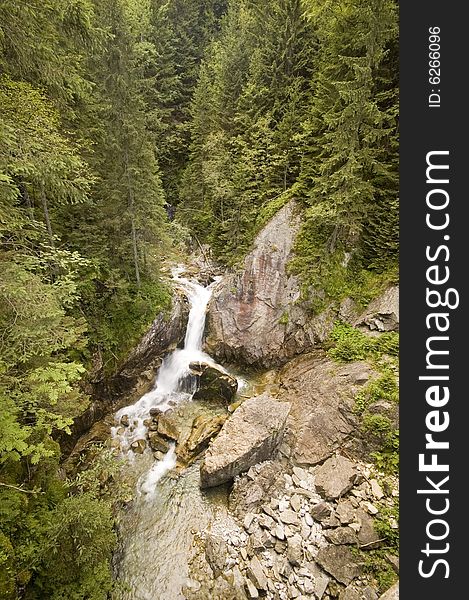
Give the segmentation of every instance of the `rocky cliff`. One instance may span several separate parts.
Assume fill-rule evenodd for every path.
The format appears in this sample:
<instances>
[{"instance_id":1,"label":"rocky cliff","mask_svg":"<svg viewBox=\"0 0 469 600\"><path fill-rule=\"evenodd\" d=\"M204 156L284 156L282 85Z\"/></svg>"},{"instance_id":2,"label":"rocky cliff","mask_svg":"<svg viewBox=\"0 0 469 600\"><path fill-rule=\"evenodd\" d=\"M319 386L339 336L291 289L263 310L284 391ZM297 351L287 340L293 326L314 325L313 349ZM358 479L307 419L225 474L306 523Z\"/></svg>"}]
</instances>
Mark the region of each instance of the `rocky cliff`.
<instances>
[{"instance_id":1,"label":"rocky cliff","mask_svg":"<svg viewBox=\"0 0 469 600\"><path fill-rule=\"evenodd\" d=\"M300 227L301 215L298 205L292 200L277 212L257 236L252 250L245 259L242 269L225 276L215 292L209 308L206 345L207 351L221 361L269 368L281 365L297 355L311 350L324 342L337 318L370 331L388 331L398 329L398 287L392 286L373 302L364 313L351 299L345 299L342 303L330 306L319 314L314 314L310 305L301 300L300 280L289 272L288 266L292 256L295 239Z\"/></svg>"}]
</instances>

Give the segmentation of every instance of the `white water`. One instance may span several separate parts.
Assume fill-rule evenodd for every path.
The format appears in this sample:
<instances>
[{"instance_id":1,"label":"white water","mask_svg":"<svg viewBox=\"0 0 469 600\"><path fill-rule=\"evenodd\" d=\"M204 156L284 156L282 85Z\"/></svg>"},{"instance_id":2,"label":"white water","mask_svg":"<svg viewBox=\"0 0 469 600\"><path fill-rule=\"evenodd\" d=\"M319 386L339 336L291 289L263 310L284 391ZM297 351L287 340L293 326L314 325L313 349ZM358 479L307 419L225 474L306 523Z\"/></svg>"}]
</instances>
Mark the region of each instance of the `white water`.
<instances>
[{"instance_id":1,"label":"white water","mask_svg":"<svg viewBox=\"0 0 469 600\"><path fill-rule=\"evenodd\" d=\"M117 412L115 416L117 424L112 431L113 437L118 438L121 449L124 453L130 451L130 445L135 441L146 437L147 429L143 422L150 417L150 409L157 408L163 412L175 407L182 401L190 399L195 390L195 379L190 377L189 366L191 362L199 361L215 364L211 357L202 351L202 344L207 306L218 278L208 287L204 287L196 282L180 276L184 269L179 267L172 270L173 279L183 290L189 301L190 309L184 345L184 349L177 349L164 359L156 378L155 384L152 390L141 397L135 404L124 407ZM158 480L175 465L175 449L171 449L160 463L156 464L145 476L144 481L139 483L139 489L147 493L154 488ZM120 420L124 415L128 416L130 426L125 428L119 427ZM224 370L218 364L217 369Z\"/></svg>"}]
</instances>

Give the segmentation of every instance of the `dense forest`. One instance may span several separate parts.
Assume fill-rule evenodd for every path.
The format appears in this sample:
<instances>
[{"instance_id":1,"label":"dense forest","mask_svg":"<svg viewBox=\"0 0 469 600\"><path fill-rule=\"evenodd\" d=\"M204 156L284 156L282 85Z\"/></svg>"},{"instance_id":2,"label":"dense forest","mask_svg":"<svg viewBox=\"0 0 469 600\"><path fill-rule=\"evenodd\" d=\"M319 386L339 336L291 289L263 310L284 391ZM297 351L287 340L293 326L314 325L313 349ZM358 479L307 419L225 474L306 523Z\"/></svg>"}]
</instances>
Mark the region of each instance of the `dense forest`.
<instances>
[{"instance_id":1,"label":"dense forest","mask_svg":"<svg viewBox=\"0 0 469 600\"><path fill-rule=\"evenodd\" d=\"M303 281L305 298L338 299L350 295L365 299L379 283L396 277L398 241L397 3L385 0L0 0L0 532L0 598L105 599L112 590L111 558L115 539L111 496L91 470L71 482L63 477L58 439L90 402L79 383L98 370L111 374L158 313L171 307L171 294L159 272L165 260L182 252L186 244L209 244L220 264L235 269L263 224L290 199L296 199L304 214L291 268Z\"/></svg>"}]
</instances>

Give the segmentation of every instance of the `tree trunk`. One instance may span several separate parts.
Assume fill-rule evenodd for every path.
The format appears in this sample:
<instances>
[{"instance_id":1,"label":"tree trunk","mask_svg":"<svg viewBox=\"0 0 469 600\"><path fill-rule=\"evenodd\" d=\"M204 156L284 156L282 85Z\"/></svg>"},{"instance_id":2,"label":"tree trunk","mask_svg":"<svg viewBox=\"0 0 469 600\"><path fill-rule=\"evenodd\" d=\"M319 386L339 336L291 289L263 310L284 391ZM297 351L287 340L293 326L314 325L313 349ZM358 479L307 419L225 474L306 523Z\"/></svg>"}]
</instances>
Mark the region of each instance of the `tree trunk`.
<instances>
[{"instance_id":1,"label":"tree trunk","mask_svg":"<svg viewBox=\"0 0 469 600\"><path fill-rule=\"evenodd\" d=\"M42 206L43 206L44 217L46 225L50 240L51 247L55 250L55 246L52 228L49 214L48 205L47 199L43 183L41 183L40 190Z\"/></svg>"},{"instance_id":2,"label":"tree trunk","mask_svg":"<svg viewBox=\"0 0 469 600\"><path fill-rule=\"evenodd\" d=\"M137 288L140 288L141 283L138 256L138 251L137 236L135 222L135 208L134 193L130 176L128 152L125 152L126 169L128 193L129 210L131 221L131 231L133 255L134 262L135 276Z\"/></svg>"}]
</instances>

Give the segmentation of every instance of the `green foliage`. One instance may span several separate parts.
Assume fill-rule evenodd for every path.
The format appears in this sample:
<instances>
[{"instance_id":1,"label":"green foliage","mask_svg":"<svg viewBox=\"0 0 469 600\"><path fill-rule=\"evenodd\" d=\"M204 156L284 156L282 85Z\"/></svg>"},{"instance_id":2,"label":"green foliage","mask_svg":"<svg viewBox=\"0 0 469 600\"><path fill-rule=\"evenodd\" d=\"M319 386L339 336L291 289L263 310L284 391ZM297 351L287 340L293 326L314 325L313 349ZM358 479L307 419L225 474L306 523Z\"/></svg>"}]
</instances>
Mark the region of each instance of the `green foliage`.
<instances>
[{"instance_id":1,"label":"green foliage","mask_svg":"<svg viewBox=\"0 0 469 600\"><path fill-rule=\"evenodd\" d=\"M370 550L372 551L361 552L359 558L363 565L364 571L375 579L380 593L384 593L386 591L398 580L398 576L393 569L385 555L387 551L379 550Z\"/></svg>"},{"instance_id":2,"label":"green foliage","mask_svg":"<svg viewBox=\"0 0 469 600\"><path fill-rule=\"evenodd\" d=\"M396 361L399 349L399 335L395 332L385 332L376 337L370 337L352 326L341 322L336 322L330 336L330 342L333 346L328 351L329 356L341 362L348 362L358 360L370 360L379 371L378 377L371 379L363 389L356 395L354 410L361 418L361 429L371 443L380 449L370 454L379 470L392 474L397 474L399 467L399 431L387 416L380 414L373 414L368 411L369 407L379 401L385 401L395 405L399 400L398 387L396 377L397 366Z\"/></svg>"},{"instance_id":3,"label":"green foliage","mask_svg":"<svg viewBox=\"0 0 469 600\"><path fill-rule=\"evenodd\" d=\"M333 346L328 352L331 357L339 361L349 362L354 360L377 359L384 354L388 354L392 356L397 356L399 348L399 334L395 332L386 332L376 337L369 336L349 324L337 321L334 326L329 338Z\"/></svg>"}]
</instances>

